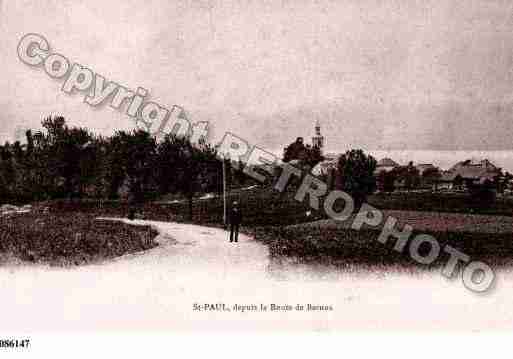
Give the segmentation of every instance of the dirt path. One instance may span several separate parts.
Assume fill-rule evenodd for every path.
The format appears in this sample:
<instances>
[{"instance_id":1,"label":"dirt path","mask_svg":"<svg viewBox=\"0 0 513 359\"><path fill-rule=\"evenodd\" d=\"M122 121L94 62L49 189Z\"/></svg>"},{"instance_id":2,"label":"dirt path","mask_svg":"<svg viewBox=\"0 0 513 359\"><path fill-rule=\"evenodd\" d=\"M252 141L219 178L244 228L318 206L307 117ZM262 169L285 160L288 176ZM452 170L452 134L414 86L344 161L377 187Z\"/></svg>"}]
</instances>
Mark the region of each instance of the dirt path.
<instances>
[{"instance_id":1,"label":"dirt path","mask_svg":"<svg viewBox=\"0 0 513 359\"><path fill-rule=\"evenodd\" d=\"M229 244L226 232L220 229L173 223L133 221L140 224L153 224L161 233L158 239L160 246L143 253L128 255L110 262L67 269L25 265L0 268L0 332L59 331L140 330L216 330L282 330L435 329L455 329L510 328L513 321L512 290L504 278L513 278L511 272L500 275L497 289L487 296L476 296L463 288L460 281L449 281L434 273L405 274L377 272L371 273L349 273L326 268L316 268L294 265L279 265L270 260L265 246L241 234L240 244ZM291 311L243 312L232 310L235 304L246 306L275 305L316 305L333 306L333 311ZM225 303L231 312L193 311L194 303Z\"/></svg>"}]
</instances>

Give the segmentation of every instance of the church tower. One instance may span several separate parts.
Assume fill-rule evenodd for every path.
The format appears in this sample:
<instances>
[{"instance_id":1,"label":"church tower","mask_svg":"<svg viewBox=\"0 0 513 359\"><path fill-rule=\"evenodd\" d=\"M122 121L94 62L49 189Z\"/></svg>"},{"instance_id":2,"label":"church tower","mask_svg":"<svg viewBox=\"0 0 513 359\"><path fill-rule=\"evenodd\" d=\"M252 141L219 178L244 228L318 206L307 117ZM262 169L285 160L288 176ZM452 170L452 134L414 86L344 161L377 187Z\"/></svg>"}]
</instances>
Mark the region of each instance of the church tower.
<instances>
[{"instance_id":1,"label":"church tower","mask_svg":"<svg viewBox=\"0 0 513 359\"><path fill-rule=\"evenodd\" d=\"M316 136L312 137L312 143L313 147L317 147L320 149L321 153L323 152L324 144L324 138L321 134L321 129L319 121L316 121L315 128L315 135Z\"/></svg>"}]
</instances>

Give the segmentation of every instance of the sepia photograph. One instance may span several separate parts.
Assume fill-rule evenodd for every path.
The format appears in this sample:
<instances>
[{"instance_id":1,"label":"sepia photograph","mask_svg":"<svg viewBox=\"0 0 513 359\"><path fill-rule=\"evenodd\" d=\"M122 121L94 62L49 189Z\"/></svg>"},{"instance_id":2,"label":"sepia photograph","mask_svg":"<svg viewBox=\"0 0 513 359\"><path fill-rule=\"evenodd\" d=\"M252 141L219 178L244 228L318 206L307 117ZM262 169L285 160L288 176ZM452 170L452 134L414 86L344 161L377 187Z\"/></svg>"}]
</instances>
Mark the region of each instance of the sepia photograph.
<instances>
[{"instance_id":1,"label":"sepia photograph","mask_svg":"<svg viewBox=\"0 0 513 359\"><path fill-rule=\"evenodd\" d=\"M125 0L0 0L0 354L32 351L43 345L38 336L59 333L77 336L112 334L127 336L152 333L200 335L218 333L260 334L357 333L507 333L513 326L513 2L502 0Z\"/></svg>"}]
</instances>

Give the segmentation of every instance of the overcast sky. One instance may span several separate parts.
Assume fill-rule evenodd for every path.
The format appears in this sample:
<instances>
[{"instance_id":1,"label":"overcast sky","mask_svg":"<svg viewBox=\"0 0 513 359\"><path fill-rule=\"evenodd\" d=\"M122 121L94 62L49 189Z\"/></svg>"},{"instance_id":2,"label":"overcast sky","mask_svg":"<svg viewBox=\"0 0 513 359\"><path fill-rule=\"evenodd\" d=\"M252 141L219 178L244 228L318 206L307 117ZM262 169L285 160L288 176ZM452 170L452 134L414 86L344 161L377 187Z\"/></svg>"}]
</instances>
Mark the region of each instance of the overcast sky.
<instances>
[{"instance_id":1,"label":"overcast sky","mask_svg":"<svg viewBox=\"0 0 513 359\"><path fill-rule=\"evenodd\" d=\"M473 151L510 151L513 145L513 2L489 0L424 0L252 1L62 0L44 1L0 0L0 61L3 71L0 81L1 128L0 141L10 138L18 126L36 127L46 114L62 114L72 123L106 133L134 126L127 115L109 108L93 109L82 102L83 95L68 96L59 90L63 82L50 79L41 68L33 69L20 62L16 53L17 44L25 33L43 33L53 50L119 83L134 89L141 86L149 90L152 99L166 106L181 105L192 121L210 120L217 136L228 130L270 150L278 150L298 136L311 137L315 120L320 120L329 150L338 151L351 147L379 150Z\"/></svg>"}]
</instances>

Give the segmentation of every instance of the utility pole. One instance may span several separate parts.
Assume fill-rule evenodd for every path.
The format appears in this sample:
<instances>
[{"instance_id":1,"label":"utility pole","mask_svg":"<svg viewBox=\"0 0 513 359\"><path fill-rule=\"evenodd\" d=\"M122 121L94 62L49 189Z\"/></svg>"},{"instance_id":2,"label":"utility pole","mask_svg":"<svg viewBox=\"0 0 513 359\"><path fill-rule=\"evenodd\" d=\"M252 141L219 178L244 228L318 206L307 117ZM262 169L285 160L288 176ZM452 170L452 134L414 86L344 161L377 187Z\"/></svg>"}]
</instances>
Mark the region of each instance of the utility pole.
<instances>
[{"instance_id":1,"label":"utility pole","mask_svg":"<svg viewBox=\"0 0 513 359\"><path fill-rule=\"evenodd\" d=\"M226 193L227 188L226 177L226 161L224 157L223 155L223 157L223 203L223 222L226 227L227 223L227 212Z\"/></svg>"}]
</instances>

